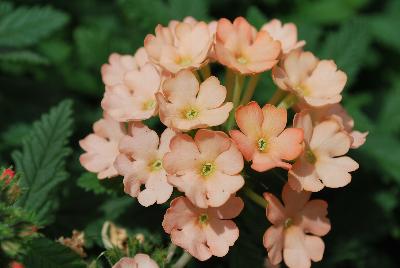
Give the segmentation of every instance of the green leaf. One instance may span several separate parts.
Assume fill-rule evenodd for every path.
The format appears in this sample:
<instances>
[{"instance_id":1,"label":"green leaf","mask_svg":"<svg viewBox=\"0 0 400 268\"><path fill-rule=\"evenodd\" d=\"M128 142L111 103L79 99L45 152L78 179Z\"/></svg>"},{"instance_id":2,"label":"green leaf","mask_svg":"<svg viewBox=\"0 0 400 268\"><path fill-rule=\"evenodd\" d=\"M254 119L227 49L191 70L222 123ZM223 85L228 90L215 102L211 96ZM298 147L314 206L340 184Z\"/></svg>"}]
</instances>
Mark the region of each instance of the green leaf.
<instances>
[{"instance_id":1,"label":"green leaf","mask_svg":"<svg viewBox=\"0 0 400 268\"><path fill-rule=\"evenodd\" d=\"M320 51L319 56L324 59L334 59L339 68L345 71L348 76L348 82L347 86L355 79L362 65L367 53L370 41L370 37L367 28L362 20L354 20L343 25L340 30L329 35L322 46L322 50Z\"/></svg>"},{"instance_id":2,"label":"green leaf","mask_svg":"<svg viewBox=\"0 0 400 268\"><path fill-rule=\"evenodd\" d=\"M378 127L386 132L395 133L400 129L400 114L398 109L400 102L400 78L394 81L392 89L384 93L385 98L383 102L382 109L379 115L378 122Z\"/></svg>"},{"instance_id":3,"label":"green leaf","mask_svg":"<svg viewBox=\"0 0 400 268\"><path fill-rule=\"evenodd\" d=\"M257 7L253 6L251 6L247 11L246 16L247 20L258 29L267 22L267 18L265 16Z\"/></svg>"},{"instance_id":4,"label":"green leaf","mask_svg":"<svg viewBox=\"0 0 400 268\"><path fill-rule=\"evenodd\" d=\"M68 21L68 17L65 13L56 10L50 7L34 7L30 8L24 7L20 7L1 17L0 22L0 46L13 47L22 47L31 45L37 43L39 40L48 36L53 32L60 28Z\"/></svg>"},{"instance_id":5,"label":"green leaf","mask_svg":"<svg viewBox=\"0 0 400 268\"><path fill-rule=\"evenodd\" d=\"M1 52L0 55L0 61L5 61L15 63L20 63L41 64L47 64L49 63L47 59L40 55L34 52L27 50L15 50L17 51Z\"/></svg>"},{"instance_id":6,"label":"green leaf","mask_svg":"<svg viewBox=\"0 0 400 268\"><path fill-rule=\"evenodd\" d=\"M37 214L39 221L43 224L51 221L51 212L55 208L58 185L63 181L66 180L68 175L65 170L66 158L71 152L66 145L71 134L72 122L72 102L69 100L61 102L57 107L51 109L49 113L42 116L40 120L34 123L31 131L27 138L23 141L22 151L15 151L12 155L16 165L16 170L22 173L20 185L25 191L19 199L17 204L22 207Z\"/></svg>"},{"instance_id":7,"label":"green leaf","mask_svg":"<svg viewBox=\"0 0 400 268\"><path fill-rule=\"evenodd\" d=\"M56 242L50 240L46 238L39 238L32 241L30 245L28 253L23 262L26 267L54 268L82 268L86 267L85 263L83 262L77 254L70 249Z\"/></svg>"},{"instance_id":8,"label":"green leaf","mask_svg":"<svg viewBox=\"0 0 400 268\"><path fill-rule=\"evenodd\" d=\"M208 17L207 13L208 9L208 0L192 0L189 2L186 0L170 0L169 5L170 15L172 19L180 19L180 20L188 16L191 16L198 20L206 20Z\"/></svg>"},{"instance_id":9,"label":"green leaf","mask_svg":"<svg viewBox=\"0 0 400 268\"><path fill-rule=\"evenodd\" d=\"M106 188L102 182L97 178L96 174L87 172L87 173L82 174L79 178L77 182L78 186L79 186L87 191L90 191L95 193L96 194L107 194L111 195L115 192L113 190Z\"/></svg>"}]
</instances>

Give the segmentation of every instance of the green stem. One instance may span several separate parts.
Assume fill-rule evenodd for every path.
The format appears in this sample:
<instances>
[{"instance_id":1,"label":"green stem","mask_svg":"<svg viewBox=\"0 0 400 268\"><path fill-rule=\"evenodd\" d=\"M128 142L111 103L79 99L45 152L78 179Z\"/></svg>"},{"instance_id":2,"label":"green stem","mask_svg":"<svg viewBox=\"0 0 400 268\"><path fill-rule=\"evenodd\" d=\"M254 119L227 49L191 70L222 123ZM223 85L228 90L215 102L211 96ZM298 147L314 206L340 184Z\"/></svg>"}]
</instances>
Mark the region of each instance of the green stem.
<instances>
[{"instance_id":1,"label":"green stem","mask_svg":"<svg viewBox=\"0 0 400 268\"><path fill-rule=\"evenodd\" d=\"M225 80L225 84L227 92L227 96L226 99L227 101L231 101L233 96L233 90L235 79L235 75L233 71L231 69L227 68L226 67Z\"/></svg>"},{"instance_id":2,"label":"green stem","mask_svg":"<svg viewBox=\"0 0 400 268\"><path fill-rule=\"evenodd\" d=\"M184 268L192 258L192 257L189 253L185 251L174 265L172 265L172 268Z\"/></svg>"},{"instance_id":3,"label":"green stem","mask_svg":"<svg viewBox=\"0 0 400 268\"><path fill-rule=\"evenodd\" d=\"M277 89L273 96L271 98L269 102L268 103L268 104L277 105L284 97L287 93L285 93L287 92L280 89Z\"/></svg>"},{"instance_id":4,"label":"green stem","mask_svg":"<svg viewBox=\"0 0 400 268\"><path fill-rule=\"evenodd\" d=\"M250 188L247 186L246 185L243 189L244 194L250 199L257 204L264 208L267 208L268 204L268 202L262 197L256 193Z\"/></svg>"},{"instance_id":5,"label":"green stem","mask_svg":"<svg viewBox=\"0 0 400 268\"><path fill-rule=\"evenodd\" d=\"M235 82L233 92L233 98L232 100L233 104L233 108L229 115L228 119L226 122L226 128L228 131L232 129L235 123L235 111L238 106L239 106L240 102L241 95L244 77L240 74L239 73L235 74Z\"/></svg>"},{"instance_id":6,"label":"green stem","mask_svg":"<svg viewBox=\"0 0 400 268\"><path fill-rule=\"evenodd\" d=\"M288 94L278 105L277 107L279 108L283 108L288 109L292 107L298 101L297 97L293 94Z\"/></svg>"},{"instance_id":7,"label":"green stem","mask_svg":"<svg viewBox=\"0 0 400 268\"><path fill-rule=\"evenodd\" d=\"M198 81L199 81L200 84L202 81L198 71L194 70L193 73Z\"/></svg>"},{"instance_id":8,"label":"green stem","mask_svg":"<svg viewBox=\"0 0 400 268\"><path fill-rule=\"evenodd\" d=\"M248 103L249 103L253 96L257 85L260 77L260 75L258 74L256 75L251 76L249 80L243 97L241 101L241 104L244 105Z\"/></svg>"},{"instance_id":9,"label":"green stem","mask_svg":"<svg viewBox=\"0 0 400 268\"><path fill-rule=\"evenodd\" d=\"M203 81L205 80L211 76L211 72L210 65L208 64L204 66L200 69L200 73L203 79Z\"/></svg>"},{"instance_id":10,"label":"green stem","mask_svg":"<svg viewBox=\"0 0 400 268\"><path fill-rule=\"evenodd\" d=\"M168 249L166 260L166 263L169 263L172 259L172 258L174 255L177 248L177 246L171 243Z\"/></svg>"}]
</instances>

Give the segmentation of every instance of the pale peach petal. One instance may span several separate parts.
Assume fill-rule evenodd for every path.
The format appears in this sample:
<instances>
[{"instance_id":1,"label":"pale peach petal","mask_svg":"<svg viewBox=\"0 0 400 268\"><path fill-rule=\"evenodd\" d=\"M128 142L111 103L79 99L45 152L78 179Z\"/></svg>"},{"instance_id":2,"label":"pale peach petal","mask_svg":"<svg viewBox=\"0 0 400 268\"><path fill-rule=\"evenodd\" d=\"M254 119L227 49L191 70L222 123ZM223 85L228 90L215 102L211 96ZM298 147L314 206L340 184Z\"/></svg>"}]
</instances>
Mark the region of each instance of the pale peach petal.
<instances>
[{"instance_id":1,"label":"pale peach petal","mask_svg":"<svg viewBox=\"0 0 400 268\"><path fill-rule=\"evenodd\" d=\"M210 178L205 181L206 185L208 204L213 207L218 207L224 204L230 197L233 194L243 187L244 183L244 178L240 175L227 175L216 170L216 173Z\"/></svg>"},{"instance_id":2,"label":"pale peach petal","mask_svg":"<svg viewBox=\"0 0 400 268\"><path fill-rule=\"evenodd\" d=\"M316 170L321 179L325 186L332 188L342 187L348 184L351 180L351 175L348 173L357 170L359 166L358 163L353 160L350 157L344 156L343 157L331 158L327 158L319 159L316 165Z\"/></svg>"},{"instance_id":3,"label":"pale peach petal","mask_svg":"<svg viewBox=\"0 0 400 268\"><path fill-rule=\"evenodd\" d=\"M161 79L161 77L154 65L148 63L139 71L131 71L126 73L124 77L124 81L127 86L137 92L139 91L142 94L149 93L154 94L159 90Z\"/></svg>"},{"instance_id":4,"label":"pale peach petal","mask_svg":"<svg viewBox=\"0 0 400 268\"><path fill-rule=\"evenodd\" d=\"M140 188L142 184L140 180L136 178L134 178L130 176L126 176L123 181L124 187L124 192L128 194L132 197L137 197L140 191Z\"/></svg>"},{"instance_id":5,"label":"pale peach petal","mask_svg":"<svg viewBox=\"0 0 400 268\"><path fill-rule=\"evenodd\" d=\"M311 260L304 242L306 238L306 236L300 228L294 226L287 229L285 233L284 244L283 254L285 263L288 267L305 268L311 268Z\"/></svg>"},{"instance_id":6,"label":"pale peach petal","mask_svg":"<svg viewBox=\"0 0 400 268\"><path fill-rule=\"evenodd\" d=\"M284 238L283 231L283 225L277 225L279 226L272 225L274 226L269 227L265 233L264 234L263 239L263 243L264 247L268 250L268 257L271 262L271 263L275 265L280 263L282 260L282 254Z\"/></svg>"},{"instance_id":7,"label":"pale peach petal","mask_svg":"<svg viewBox=\"0 0 400 268\"><path fill-rule=\"evenodd\" d=\"M219 170L224 173L228 175L235 175L239 173L243 169L244 165L244 163L242 155L234 143L231 142L229 149L222 153L215 159L215 163Z\"/></svg>"},{"instance_id":8,"label":"pale peach petal","mask_svg":"<svg viewBox=\"0 0 400 268\"><path fill-rule=\"evenodd\" d=\"M222 105L226 97L226 89L222 84L221 86L220 82L217 77L213 76L212 76L208 78L200 85L200 89L197 98L197 104L202 107L209 109L217 108L218 107Z\"/></svg>"},{"instance_id":9,"label":"pale peach petal","mask_svg":"<svg viewBox=\"0 0 400 268\"><path fill-rule=\"evenodd\" d=\"M175 137L177 133L171 129L170 128L166 128L161 135L160 140L160 144L158 149L158 153L161 155L165 155L166 153L170 151L170 143L173 137Z\"/></svg>"},{"instance_id":10,"label":"pale peach petal","mask_svg":"<svg viewBox=\"0 0 400 268\"><path fill-rule=\"evenodd\" d=\"M263 116L262 129L264 134L268 136L277 136L285 129L287 121L287 113L286 109L282 108L278 108L272 105L268 104L267 104L262 108Z\"/></svg>"},{"instance_id":11,"label":"pale peach petal","mask_svg":"<svg viewBox=\"0 0 400 268\"><path fill-rule=\"evenodd\" d=\"M309 256L312 261L317 262L322 260L323 255L325 247L324 243L320 237L319 237L307 235L305 237L304 245Z\"/></svg>"},{"instance_id":12,"label":"pale peach petal","mask_svg":"<svg viewBox=\"0 0 400 268\"><path fill-rule=\"evenodd\" d=\"M187 70L179 72L176 76L165 81L162 87L164 94L169 101L173 103L181 103L185 104L190 103L194 103L195 101L196 95L199 90L199 83L193 73Z\"/></svg>"},{"instance_id":13,"label":"pale peach petal","mask_svg":"<svg viewBox=\"0 0 400 268\"><path fill-rule=\"evenodd\" d=\"M159 172L154 174L151 174L147 180L145 185L146 189L145 189L139 193L138 198L139 203L144 206L147 207L155 203L160 204L165 203L170 197L174 188L167 181L167 176L164 170Z\"/></svg>"},{"instance_id":14,"label":"pale peach petal","mask_svg":"<svg viewBox=\"0 0 400 268\"><path fill-rule=\"evenodd\" d=\"M138 253L140 254L136 254L133 258L125 257L121 258L112 268L134 268L132 267L139 268L159 268L158 264L153 260L146 254Z\"/></svg>"},{"instance_id":15,"label":"pale peach petal","mask_svg":"<svg viewBox=\"0 0 400 268\"><path fill-rule=\"evenodd\" d=\"M288 178L288 182L291 187L298 192L304 190L313 192L317 192L324 188L324 184L320 180L317 173L316 174L315 166L311 164L302 157L301 157L292 165L292 169L289 171Z\"/></svg>"},{"instance_id":16,"label":"pale peach petal","mask_svg":"<svg viewBox=\"0 0 400 268\"><path fill-rule=\"evenodd\" d=\"M302 209L308 201L311 195L311 192L305 191L298 192L293 190L288 184L285 184L282 191L282 197L286 210L288 214L292 214Z\"/></svg>"},{"instance_id":17,"label":"pale peach petal","mask_svg":"<svg viewBox=\"0 0 400 268\"><path fill-rule=\"evenodd\" d=\"M298 157L301 153L303 149L302 143L303 141L303 133L302 129L296 128L286 128L274 141L273 145L273 150L276 150L279 155L281 159L288 160L293 160Z\"/></svg>"},{"instance_id":18,"label":"pale peach petal","mask_svg":"<svg viewBox=\"0 0 400 268\"><path fill-rule=\"evenodd\" d=\"M201 129L195 134L194 140L202 156L202 160L209 161L213 161L222 153L226 151L230 148L231 144L231 140L229 138L224 132L220 131L213 131L205 129Z\"/></svg>"},{"instance_id":19,"label":"pale peach petal","mask_svg":"<svg viewBox=\"0 0 400 268\"><path fill-rule=\"evenodd\" d=\"M296 113L294 117L293 124L294 127L303 129L304 137L304 139L308 145L309 141L310 143L313 133L313 125L311 115L305 111L303 111L299 113Z\"/></svg>"},{"instance_id":20,"label":"pale peach petal","mask_svg":"<svg viewBox=\"0 0 400 268\"><path fill-rule=\"evenodd\" d=\"M244 106L240 106L235 112L235 116L237 124L241 131L247 136L255 139L259 137L261 133L261 127L263 120L263 115L262 110L256 102L253 101L248 104Z\"/></svg>"},{"instance_id":21,"label":"pale peach petal","mask_svg":"<svg viewBox=\"0 0 400 268\"><path fill-rule=\"evenodd\" d=\"M230 135L241 152L246 160L249 161L251 160L256 149L256 143L254 142L241 132L237 130L233 130L229 131Z\"/></svg>"},{"instance_id":22,"label":"pale peach petal","mask_svg":"<svg viewBox=\"0 0 400 268\"><path fill-rule=\"evenodd\" d=\"M202 125L209 126L217 126L222 124L228 119L230 111L233 109L233 103L229 102L226 103L218 108L206 110L201 111L200 115L199 116L199 121L200 121Z\"/></svg>"},{"instance_id":23,"label":"pale peach petal","mask_svg":"<svg viewBox=\"0 0 400 268\"><path fill-rule=\"evenodd\" d=\"M351 147L352 149L356 149L363 145L365 143L367 135L370 133L366 132L362 132L364 133L357 131L353 131L350 133L351 139L352 137L352 142Z\"/></svg>"},{"instance_id":24,"label":"pale peach petal","mask_svg":"<svg viewBox=\"0 0 400 268\"><path fill-rule=\"evenodd\" d=\"M319 236L324 236L329 232L331 227L329 219L326 217L328 213L327 208L328 204L322 200L310 200L304 207L301 212L302 216L300 225L303 229L305 233L310 233Z\"/></svg>"},{"instance_id":25,"label":"pale peach petal","mask_svg":"<svg viewBox=\"0 0 400 268\"><path fill-rule=\"evenodd\" d=\"M285 169L289 169L291 168L291 164L284 162L280 159L279 154L275 151L274 151L267 153L261 153L257 151L256 151L253 156L252 161L252 166L251 164L252 169L253 169L259 172L263 172L271 169L276 167L280 167Z\"/></svg>"},{"instance_id":26,"label":"pale peach petal","mask_svg":"<svg viewBox=\"0 0 400 268\"><path fill-rule=\"evenodd\" d=\"M226 202L223 205L219 207L213 208L209 208L208 210L219 219L232 219L236 217L240 214L244 207L244 203L242 199L239 197L233 196Z\"/></svg>"},{"instance_id":27,"label":"pale peach petal","mask_svg":"<svg viewBox=\"0 0 400 268\"><path fill-rule=\"evenodd\" d=\"M194 220L198 212L198 211L190 202L187 198L183 197L178 197L171 201L170 207L167 212L164 216L164 221L163 219L162 225L166 233L170 233L175 228L181 229L183 227L188 223Z\"/></svg>"},{"instance_id":28,"label":"pale peach petal","mask_svg":"<svg viewBox=\"0 0 400 268\"><path fill-rule=\"evenodd\" d=\"M327 120L320 123L314 127L312 139L311 138L310 145L311 149L317 148L320 146L330 142L330 139L340 131L341 131L341 127L337 121L333 120ZM350 139L348 138L346 142L345 140L345 146L346 144L349 149L350 145ZM343 147L342 149L338 151L343 151ZM348 151L344 152L345 153Z\"/></svg>"},{"instance_id":29,"label":"pale peach petal","mask_svg":"<svg viewBox=\"0 0 400 268\"><path fill-rule=\"evenodd\" d=\"M233 221L225 220L223 221L215 219L211 219L209 223L205 229L205 231L207 242L208 247L209 246L210 250L214 256L221 257L225 256L229 252L229 247L234 245L235 241L239 238L239 230L236 225Z\"/></svg>"},{"instance_id":30,"label":"pale peach petal","mask_svg":"<svg viewBox=\"0 0 400 268\"><path fill-rule=\"evenodd\" d=\"M267 202L266 215L268 219L272 224L276 225L281 223L285 218L285 212L281 202L272 194L268 193L264 193L263 195L264 197Z\"/></svg>"}]
</instances>

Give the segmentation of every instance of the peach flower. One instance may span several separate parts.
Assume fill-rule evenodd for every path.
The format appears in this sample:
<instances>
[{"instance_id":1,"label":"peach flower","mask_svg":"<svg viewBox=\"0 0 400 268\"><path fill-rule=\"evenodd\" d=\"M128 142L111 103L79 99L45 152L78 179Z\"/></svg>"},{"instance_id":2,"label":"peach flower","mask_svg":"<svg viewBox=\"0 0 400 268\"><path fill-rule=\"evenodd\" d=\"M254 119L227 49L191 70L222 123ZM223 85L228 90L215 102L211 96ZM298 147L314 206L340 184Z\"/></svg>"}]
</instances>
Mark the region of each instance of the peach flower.
<instances>
[{"instance_id":1,"label":"peach flower","mask_svg":"<svg viewBox=\"0 0 400 268\"><path fill-rule=\"evenodd\" d=\"M175 186L187 196L192 203L201 208L214 207L220 206L226 202L230 196L240 189L244 184L244 179L240 174L244 165L242 156L238 149L228 136L224 132L199 129L193 140L188 134L178 134L171 140L170 147L171 152L167 153L163 160L163 164L168 174L168 181Z\"/></svg>"},{"instance_id":2,"label":"peach flower","mask_svg":"<svg viewBox=\"0 0 400 268\"><path fill-rule=\"evenodd\" d=\"M331 226L327 214L327 203L322 200L313 200L309 201L310 196L310 192L297 192L292 190L287 183L282 190L282 197L284 205L273 195L269 193L264 193L264 197L268 203L266 211L266 215L268 219L273 225L267 229L264 235L263 240L264 247L268 250L268 256L272 264L276 265L283 260L289 268L307 268L311 267L311 260L317 262L322 259L325 247L324 243L320 237L326 235L330 230Z\"/></svg>"},{"instance_id":3,"label":"peach flower","mask_svg":"<svg viewBox=\"0 0 400 268\"><path fill-rule=\"evenodd\" d=\"M294 126L304 129L304 138L305 148L302 154L293 165L291 170L289 171L288 182L293 189L298 191L305 190L315 192L320 191L324 186L332 188L342 187L350 183L351 179L349 172L354 171L359 167L358 163L349 157L344 156L349 150L351 143L351 139L345 130L343 130L339 122L332 118L321 122L313 126L310 114L303 112L296 114L294 121Z\"/></svg>"},{"instance_id":4,"label":"peach flower","mask_svg":"<svg viewBox=\"0 0 400 268\"><path fill-rule=\"evenodd\" d=\"M148 57L145 49L142 47L137 50L134 56L128 55L121 55L117 53L112 53L109 57L109 64L103 64L101 68L102 79L105 85L107 90L114 86L123 84L124 77L127 72L134 70L140 70L148 61Z\"/></svg>"},{"instance_id":5,"label":"peach flower","mask_svg":"<svg viewBox=\"0 0 400 268\"><path fill-rule=\"evenodd\" d=\"M121 122L145 120L157 113L157 102L154 94L160 90L161 77L155 66L150 63L146 63L140 70L132 70L125 73L123 84L118 85L111 88L105 92L104 97L101 103L102 108L111 116L116 120Z\"/></svg>"},{"instance_id":6,"label":"peach flower","mask_svg":"<svg viewBox=\"0 0 400 268\"><path fill-rule=\"evenodd\" d=\"M176 77L166 80L163 85L163 95L160 91L156 95L160 108L160 120L168 127L184 131L186 131L197 128L204 128L210 126L218 126L226 121L233 106L231 102L223 104L226 97L226 88L220 84L219 80L215 76L208 77L200 86L198 81L192 72L187 70L184 70L178 73Z\"/></svg>"},{"instance_id":7,"label":"peach flower","mask_svg":"<svg viewBox=\"0 0 400 268\"><path fill-rule=\"evenodd\" d=\"M280 41L283 53L286 54L292 50L297 49L302 47L306 44L304 40L300 41L297 40L298 36L297 35L297 28L295 24L291 23L282 24L281 20L274 19L267 23L262 26L261 31L267 31L274 40Z\"/></svg>"},{"instance_id":8,"label":"peach flower","mask_svg":"<svg viewBox=\"0 0 400 268\"><path fill-rule=\"evenodd\" d=\"M138 253L132 258L128 257L124 257L119 260L112 268L159 268L158 264L153 260L151 259L149 255L140 253Z\"/></svg>"},{"instance_id":9,"label":"peach flower","mask_svg":"<svg viewBox=\"0 0 400 268\"><path fill-rule=\"evenodd\" d=\"M98 173L97 175L99 179L109 178L119 175L113 164L119 152L118 147L119 140L124 136L126 132L124 128L124 125L114 120L108 115L105 112L103 118L93 124L93 129L94 133L90 134L83 139L79 141L81 148L86 151L85 153L80 156L80 164L86 169L91 172Z\"/></svg>"},{"instance_id":10,"label":"peach flower","mask_svg":"<svg viewBox=\"0 0 400 268\"><path fill-rule=\"evenodd\" d=\"M274 82L283 90L292 92L302 101L306 102L309 106L323 106L328 104L332 104L340 102L342 98L341 93L347 81L347 77L345 73L337 69L336 64L331 60L319 60L310 52L306 52L295 50L287 55L280 63L273 68L272 73Z\"/></svg>"},{"instance_id":11,"label":"peach flower","mask_svg":"<svg viewBox=\"0 0 400 268\"><path fill-rule=\"evenodd\" d=\"M365 143L368 132L362 132L353 130L354 124L354 120L347 112L341 104L333 104L331 105L327 105L320 108L315 109L311 109L310 112L312 119L314 123L319 122L332 117L338 121L341 125L344 130L349 134L352 140L351 143L351 148L354 149L358 148Z\"/></svg>"},{"instance_id":12,"label":"peach flower","mask_svg":"<svg viewBox=\"0 0 400 268\"><path fill-rule=\"evenodd\" d=\"M121 153L117 158L115 162L115 166L119 173L124 176L124 191L133 197L137 197L140 204L147 207L155 203L160 204L166 202L172 194L173 188L167 181L167 175L162 163L163 156L169 151L170 140L175 136L175 132L167 128L162 134L160 139L155 131L151 130L146 126L141 123L135 123L131 125L130 134L123 137L120 142L119 149ZM145 190L140 190L143 184L145 185Z\"/></svg>"},{"instance_id":13,"label":"peach flower","mask_svg":"<svg viewBox=\"0 0 400 268\"><path fill-rule=\"evenodd\" d=\"M220 207L203 209L197 207L190 202L188 198L184 197L178 197L172 201L170 206L165 215L162 224L165 231L170 234L172 243L183 248L196 258L202 261L209 259L212 255L222 257L228 253L229 247L234 245L239 236L239 231L235 223L231 220L239 215L242 210L244 205L240 197L232 197Z\"/></svg>"},{"instance_id":14,"label":"peach flower","mask_svg":"<svg viewBox=\"0 0 400 268\"><path fill-rule=\"evenodd\" d=\"M211 47L212 43L208 26L205 22L195 22L187 18L187 22L171 21L167 27L163 27L162 25L158 25L155 30L155 35L151 34L147 35L144 41L144 46L151 60L173 74L183 69L187 69L198 68L206 62L208 53Z\"/></svg>"},{"instance_id":15,"label":"peach flower","mask_svg":"<svg viewBox=\"0 0 400 268\"><path fill-rule=\"evenodd\" d=\"M283 108L277 108L273 105L267 104L262 108L255 102L253 101L244 106L240 106L236 111L235 116L237 124L241 131L237 130L230 131L231 136L238 146L244 157L248 161L252 160L252 168L257 171L262 172L277 167L281 167L286 169L290 169L292 165L281 160L291 161L295 159L302 152L303 131L298 128L285 128L287 121L287 111Z\"/></svg>"},{"instance_id":16,"label":"peach flower","mask_svg":"<svg viewBox=\"0 0 400 268\"><path fill-rule=\"evenodd\" d=\"M223 18L218 21L216 36L215 50L218 61L222 64L242 74L253 74L262 72L270 69L278 62L277 59L281 50L280 42L274 41L267 31L262 31L259 32L242 17L237 17L232 24L229 20Z\"/></svg>"}]
</instances>

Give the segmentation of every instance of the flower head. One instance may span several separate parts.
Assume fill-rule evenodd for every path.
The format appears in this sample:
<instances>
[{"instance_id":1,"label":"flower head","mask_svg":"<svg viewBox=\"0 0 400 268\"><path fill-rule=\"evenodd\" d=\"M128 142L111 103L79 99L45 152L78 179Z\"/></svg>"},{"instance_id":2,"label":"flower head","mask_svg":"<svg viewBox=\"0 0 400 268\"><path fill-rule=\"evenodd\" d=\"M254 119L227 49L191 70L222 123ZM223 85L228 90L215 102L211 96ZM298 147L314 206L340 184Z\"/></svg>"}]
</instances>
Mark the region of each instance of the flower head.
<instances>
[{"instance_id":1,"label":"flower head","mask_svg":"<svg viewBox=\"0 0 400 268\"><path fill-rule=\"evenodd\" d=\"M184 197L178 197L172 201L170 206L165 215L162 224L165 231L170 234L172 243L183 248L196 258L202 261L209 259L212 255L222 257L228 253L230 245L232 247L239 236L239 231L235 223L231 220L239 215L244 205L242 200L238 197L232 197L221 206L216 208L209 208L205 209L199 208L192 204L188 198Z\"/></svg>"},{"instance_id":2,"label":"flower head","mask_svg":"<svg viewBox=\"0 0 400 268\"><path fill-rule=\"evenodd\" d=\"M243 168L243 159L241 154L229 137L223 132L199 129L193 140L188 134L179 134L171 140L170 147L171 152L167 153L164 158L163 164L169 175L168 180L188 197L191 202L197 206L203 208L220 206L226 202L230 196L240 189L244 184L244 180L240 173Z\"/></svg>"},{"instance_id":3,"label":"flower head","mask_svg":"<svg viewBox=\"0 0 400 268\"><path fill-rule=\"evenodd\" d=\"M104 117L95 123L94 122L93 129L94 133L90 134L79 142L82 149L86 152L80 156L80 164L86 169L91 172L98 173L97 175L99 179L109 178L119 175L113 164L119 152L118 147L119 140L124 136L126 132L122 124L114 120L104 112Z\"/></svg>"},{"instance_id":4,"label":"flower head","mask_svg":"<svg viewBox=\"0 0 400 268\"><path fill-rule=\"evenodd\" d=\"M4 169L4 170L0 176L0 180L5 180L5 185L8 185L14 177L15 175L15 171L12 170L12 168L8 168Z\"/></svg>"},{"instance_id":5,"label":"flower head","mask_svg":"<svg viewBox=\"0 0 400 268\"><path fill-rule=\"evenodd\" d=\"M190 19L186 22L171 21L167 28L160 25L158 25L155 30L155 35L151 34L147 35L144 41L144 46L151 60L173 74L183 69L187 69L198 68L205 63L213 41L210 34L208 25L203 22L196 22Z\"/></svg>"},{"instance_id":6,"label":"flower head","mask_svg":"<svg viewBox=\"0 0 400 268\"><path fill-rule=\"evenodd\" d=\"M296 95L300 100L311 106L325 106L323 105L338 103L342 98L341 93L347 81L347 77L345 73L337 69L336 64L331 60L319 60L310 52L305 52L294 50L284 57L280 63L273 68L272 72L274 82L283 90L290 91Z\"/></svg>"},{"instance_id":7,"label":"flower head","mask_svg":"<svg viewBox=\"0 0 400 268\"><path fill-rule=\"evenodd\" d=\"M270 69L278 62L277 59L281 50L280 42L274 41L267 31L262 31L259 32L242 17L237 17L232 24L229 20L223 18L218 21L215 47L216 57L220 63L242 74L253 74L262 72Z\"/></svg>"},{"instance_id":8,"label":"flower head","mask_svg":"<svg viewBox=\"0 0 400 268\"><path fill-rule=\"evenodd\" d=\"M167 175L162 163L163 156L169 151L170 140L175 136L175 132L167 128L162 134L160 139L155 131L151 130L146 126L141 123L135 123L131 125L130 134L123 137L120 142L119 149L121 153L116 159L115 166L119 173L124 176L124 191L133 197L137 197L140 204L147 207L155 203L160 204L166 202L172 194L173 188L167 181ZM140 190L143 184L145 185L145 190Z\"/></svg>"},{"instance_id":9,"label":"flower head","mask_svg":"<svg viewBox=\"0 0 400 268\"><path fill-rule=\"evenodd\" d=\"M105 85L107 90L117 85L123 84L125 74L130 71L135 70L140 70L148 61L147 53L143 47L138 49L134 56L128 55L121 55L116 53L112 53L109 57L109 64L103 64L101 68L102 79Z\"/></svg>"},{"instance_id":10,"label":"flower head","mask_svg":"<svg viewBox=\"0 0 400 268\"><path fill-rule=\"evenodd\" d=\"M237 124L240 130L233 130L229 132L231 136L247 161L252 160L252 168L257 171L265 171L275 167L280 167L290 169L291 165L283 160L293 160L302 152L303 131L298 128L285 128L287 121L287 111L283 108L276 108L275 106L267 104L261 109L259 105L253 101L246 105L239 107L236 111L235 116Z\"/></svg>"},{"instance_id":11,"label":"flower head","mask_svg":"<svg viewBox=\"0 0 400 268\"><path fill-rule=\"evenodd\" d=\"M187 70L184 70L178 73L176 77L166 80L163 85L163 93L160 92L156 94L159 105L161 121L167 126L174 129L185 131L197 128L201 128L220 125L226 121L233 106L231 102L223 104L226 97L226 88L220 84L219 80L213 75L200 84L192 72Z\"/></svg>"},{"instance_id":12,"label":"flower head","mask_svg":"<svg viewBox=\"0 0 400 268\"><path fill-rule=\"evenodd\" d=\"M322 200L313 200L309 201L310 196L310 192L295 192L287 183L283 188L282 195L284 205L273 195L269 193L264 193L264 197L268 203L266 211L266 215L268 219L273 225L267 229L264 235L263 242L264 246L268 251L268 256L272 264L278 264L283 260L288 267L305 268L311 267L311 260L315 262L322 260L324 249L324 243L320 237L326 235L330 230L330 223L327 217L327 203Z\"/></svg>"},{"instance_id":13,"label":"flower head","mask_svg":"<svg viewBox=\"0 0 400 268\"><path fill-rule=\"evenodd\" d=\"M151 63L147 63L139 70L132 70L125 73L124 77L123 84L118 85L111 88L105 92L104 97L101 104L103 109L116 120L121 122L145 120L154 115L157 111L157 102L154 94L160 90L161 76L155 67Z\"/></svg>"},{"instance_id":14,"label":"flower head","mask_svg":"<svg viewBox=\"0 0 400 268\"><path fill-rule=\"evenodd\" d=\"M302 154L293 165L289 173L289 183L292 188L298 191L305 190L315 192L321 190L324 186L332 188L342 187L348 184L351 180L351 176L349 172L357 170L359 166L352 158L344 156L348 151L351 144L351 138L338 122L332 118L321 122L313 126L312 120L310 114L303 112L295 115L294 126L304 129L304 138L305 148Z\"/></svg>"},{"instance_id":15,"label":"flower head","mask_svg":"<svg viewBox=\"0 0 400 268\"><path fill-rule=\"evenodd\" d=\"M365 143L368 132L362 132L353 130L354 126L354 120L347 112L341 104L333 104L331 105L327 105L322 107L309 110L312 120L314 124L325 120L330 118L334 118L338 122L340 123L343 129L350 135L351 141L351 148L354 149L358 148Z\"/></svg>"},{"instance_id":16,"label":"flower head","mask_svg":"<svg viewBox=\"0 0 400 268\"><path fill-rule=\"evenodd\" d=\"M112 268L159 268L158 264L146 254L138 253L132 258L128 257L124 257L119 260Z\"/></svg>"},{"instance_id":17,"label":"flower head","mask_svg":"<svg viewBox=\"0 0 400 268\"><path fill-rule=\"evenodd\" d=\"M82 257L86 257L87 255L84 250L85 241L85 237L84 232L76 231L78 230L73 230L72 233L72 237L68 237L64 238L65 237L60 237L58 240L59 243L69 248L80 256Z\"/></svg>"},{"instance_id":18,"label":"flower head","mask_svg":"<svg viewBox=\"0 0 400 268\"><path fill-rule=\"evenodd\" d=\"M297 28L295 24L291 23L282 24L281 20L274 19L267 23L262 26L261 31L267 31L274 40L280 41L283 53L286 54L292 50L300 48L304 46L305 42L304 40L300 41L297 40L298 36L297 35Z\"/></svg>"}]
</instances>

